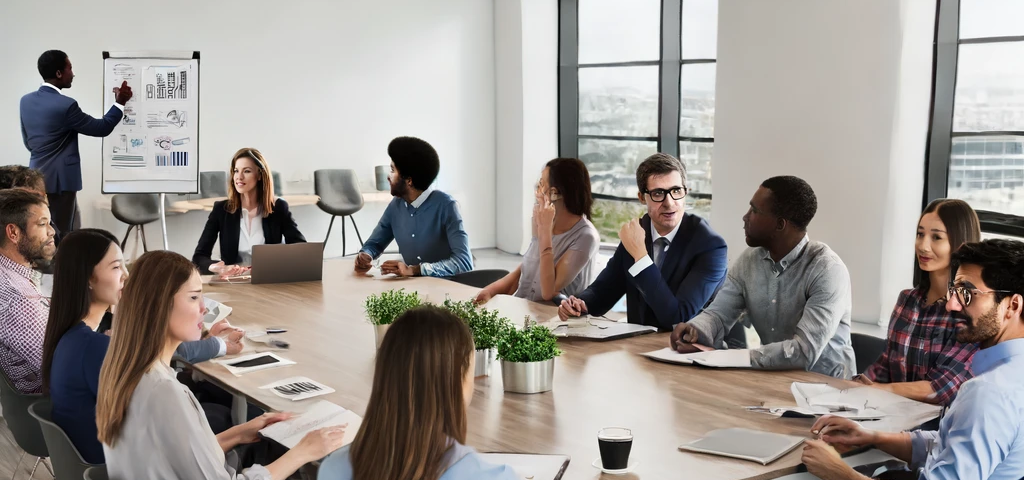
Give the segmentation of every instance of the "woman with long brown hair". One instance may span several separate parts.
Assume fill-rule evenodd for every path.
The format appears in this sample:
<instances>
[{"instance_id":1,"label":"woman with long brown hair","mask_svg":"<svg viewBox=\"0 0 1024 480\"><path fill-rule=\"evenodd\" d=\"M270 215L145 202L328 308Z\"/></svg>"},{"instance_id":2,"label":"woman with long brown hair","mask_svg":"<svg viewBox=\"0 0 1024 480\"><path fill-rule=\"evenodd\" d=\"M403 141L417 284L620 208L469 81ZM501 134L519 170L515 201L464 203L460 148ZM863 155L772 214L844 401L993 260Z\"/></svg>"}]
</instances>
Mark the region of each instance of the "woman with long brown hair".
<instances>
[{"instance_id":1,"label":"woman with long brown hair","mask_svg":"<svg viewBox=\"0 0 1024 480\"><path fill-rule=\"evenodd\" d=\"M98 438L102 444L109 477L114 480L145 479L227 479L265 480L286 478L306 463L320 459L341 445L345 427L331 427L311 432L295 447L266 467L258 465L239 471L238 458L232 450L235 446L258 441L258 431L268 425L288 418L288 414L267 414L214 435L198 402L189 390L176 379L169 362L180 342L197 340L201 335L205 310L199 273L189 260L168 250L145 253L135 264L132 275L125 286L119 306L117 323L100 373L96 413Z\"/></svg>"},{"instance_id":2,"label":"woman with long brown hair","mask_svg":"<svg viewBox=\"0 0 1024 480\"><path fill-rule=\"evenodd\" d=\"M211 272L225 277L245 272L251 265L251 253L253 245L288 243L305 243L305 239L291 215L286 200L275 198L272 172L263 154L255 148L242 148L233 155L230 166L231 183L228 188L228 199L215 202L191 260L204 273ZM212 260L213 245L220 238L220 262Z\"/></svg>"},{"instance_id":3,"label":"woman with long brown hair","mask_svg":"<svg viewBox=\"0 0 1024 480\"><path fill-rule=\"evenodd\" d=\"M928 205L919 219L915 249L914 288L901 292L890 321L886 349L878 360L854 380L919 401L947 405L954 399L961 384L972 377L969 366L977 348L976 344L965 344L957 341L957 315L947 311L945 305L950 277L950 261L953 253L966 243L980 242L980 223L976 213L965 201L954 199L937 199Z\"/></svg>"},{"instance_id":4,"label":"woman with long brown hair","mask_svg":"<svg viewBox=\"0 0 1024 480\"><path fill-rule=\"evenodd\" d=\"M449 312L432 306L411 309L397 319L389 329L377 353L372 391L364 419L353 443L328 457L322 464L318 476L320 480L514 480L518 478L510 467L486 464L472 448L465 446L467 431L467 409L473 395L475 358L472 335L464 322Z\"/></svg>"}]
</instances>

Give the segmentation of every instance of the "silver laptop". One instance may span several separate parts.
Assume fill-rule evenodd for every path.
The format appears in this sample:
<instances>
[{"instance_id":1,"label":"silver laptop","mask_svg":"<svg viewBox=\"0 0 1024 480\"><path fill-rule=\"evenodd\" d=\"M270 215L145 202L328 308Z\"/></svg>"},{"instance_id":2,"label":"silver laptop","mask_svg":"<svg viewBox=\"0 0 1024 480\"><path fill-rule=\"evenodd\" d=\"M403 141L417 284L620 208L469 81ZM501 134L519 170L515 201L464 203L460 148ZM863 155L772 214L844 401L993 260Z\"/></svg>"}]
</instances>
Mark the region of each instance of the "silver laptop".
<instances>
[{"instance_id":1,"label":"silver laptop","mask_svg":"<svg viewBox=\"0 0 1024 480\"><path fill-rule=\"evenodd\" d=\"M323 242L318 243L304 243L261 245L254 245L252 249L252 261L251 284L266 284L317 281L322 281L323 261Z\"/></svg>"}]
</instances>

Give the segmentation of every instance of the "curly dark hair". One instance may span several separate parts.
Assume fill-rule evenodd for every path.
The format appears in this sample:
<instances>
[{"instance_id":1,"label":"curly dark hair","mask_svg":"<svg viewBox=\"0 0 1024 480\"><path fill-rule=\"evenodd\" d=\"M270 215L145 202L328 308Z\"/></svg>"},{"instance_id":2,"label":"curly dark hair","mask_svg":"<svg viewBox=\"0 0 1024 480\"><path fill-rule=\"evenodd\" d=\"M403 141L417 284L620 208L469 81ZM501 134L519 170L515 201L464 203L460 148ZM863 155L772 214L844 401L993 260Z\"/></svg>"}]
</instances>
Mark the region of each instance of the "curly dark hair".
<instances>
[{"instance_id":1,"label":"curly dark hair","mask_svg":"<svg viewBox=\"0 0 1024 480\"><path fill-rule=\"evenodd\" d=\"M37 64L37 68L43 80L47 80L56 78L56 72L64 70L68 57L65 52L58 50L47 50L38 59Z\"/></svg>"},{"instance_id":2,"label":"curly dark hair","mask_svg":"<svg viewBox=\"0 0 1024 480\"><path fill-rule=\"evenodd\" d=\"M996 239L990 239L979 242L966 244L952 254L951 265L951 278L953 278L961 265L968 264L980 266L982 270L981 277L989 289L1003 291L993 293L996 303L1013 294L1024 295L1024 242L1014 240Z\"/></svg>"},{"instance_id":3,"label":"curly dark hair","mask_svg":"<svg viewBox=\"0 0 1024 480\"><path fill-rule=\"evenodd\" d=\"M390 142L387 150L390 157L402 178L412 180L413 187L422 191L430 187L438 175L440 167L438 154L428 142L414 137L397 137Z\"/></svg>"},{"instance_id":4,"label":"curly dark hair","mask_svg":"<svg viewBox=\"0 0 1024 480\"><path fill-rule=\"evenodd\" d=\"M43 174L37 170L35 170L23 165L8 165L4 166L0 166L0 189L4 189L20 187L35 189L39 183L44 181Z\"/></svg>"},{"instance_id":5,"label":"curly dark hair","mask_svg":"<svg viewBox=\"0 0 1024 480\"><path fill-rule=\"evenodd\" d=\"M764 181L760 186L771 191L772 195L772 214L790 222L800 230L804 232L817 211L817 201L813 190L807 182L795 176L775 176Z\"/></svg>"}]
</instances>

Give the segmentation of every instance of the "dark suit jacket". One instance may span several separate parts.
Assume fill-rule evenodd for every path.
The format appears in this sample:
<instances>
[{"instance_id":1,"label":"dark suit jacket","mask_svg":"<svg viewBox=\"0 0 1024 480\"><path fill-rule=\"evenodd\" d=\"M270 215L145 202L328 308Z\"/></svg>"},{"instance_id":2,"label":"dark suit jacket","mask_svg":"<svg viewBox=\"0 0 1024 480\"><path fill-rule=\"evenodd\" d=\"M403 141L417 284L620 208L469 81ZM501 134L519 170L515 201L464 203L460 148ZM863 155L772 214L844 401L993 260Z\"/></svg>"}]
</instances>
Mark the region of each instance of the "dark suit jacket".
<instances>
[{"instance_id":1,"label":"dark suit jacket","mask_svg":"<svg viewBox=\"0 0 1024 480\"><path fill-rule=\"evenodd\" d=\"M20 107L21 130L25 147L31 152L30 167L39 170L44 176L47 193L59 193L67 191L80 191L82 187L78 134L96 137L104 137L110 134L123 117L123 111L112 105L102 119L96 119L83 112L75 100L47 86L40 86L39 90L25 95L21 98Z\"/></svg>"},{"instance_id":2,"label":"dark suit jacket","mask_svg":"<svg viewBox=\"0 0 1024 480\"><path fill-rule=\"evenodd\" d=\"M192 258L193 263L205 274L209 273L209 266L215 263L211 257L213 247L219 236L221 259L227 265L237 264L238 260L238 247L241 219L241 207L230 215L225 209L227 200L215 202ZM281 244L283 236L285 243L302 243L306 242L291 214L286 201L279 198L275 200L273 212L262 219L265 244Z\"/></svg>"},{"instance_id":3,"label":"dark suit jacket","mask_svg":"<svg viewBox=\"0 0 1024 480\"><path fill-rule=\"evenodd\" d=\"M678 231L667 251L662 270L653 264L634 277L628 271L636 262L620 243L613 256L593 284L577 297L585 302L591 315L604 315L625 293L627 300L628 322L659 327L663 331L671 330L677 323L688 321L703 309L726 279L727 261L727 248L725 240L711 229L707 222L695 215L684 214ZM652 251L651 220L646 214L640 221L646 233L646 246L649 256Z\"/></svg>"}]
</instances>

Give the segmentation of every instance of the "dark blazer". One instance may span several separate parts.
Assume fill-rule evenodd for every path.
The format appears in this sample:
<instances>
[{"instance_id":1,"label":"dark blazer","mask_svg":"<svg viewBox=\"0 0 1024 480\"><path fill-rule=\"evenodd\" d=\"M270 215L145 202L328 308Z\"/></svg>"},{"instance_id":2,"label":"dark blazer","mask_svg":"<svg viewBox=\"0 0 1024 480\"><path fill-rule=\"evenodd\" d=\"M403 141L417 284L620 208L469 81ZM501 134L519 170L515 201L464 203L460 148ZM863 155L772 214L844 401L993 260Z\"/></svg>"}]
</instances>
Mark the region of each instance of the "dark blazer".
<instances>
[{"instance_id":1,"label":"dark blazer","mask_svg":"<svg viewBox=\"0 0 1024 480\"><path fill-rule=\"evenodd\" d=\"M102 137L109 135L122 119L123 111L113 105L102 118L96 119L83 112L76 101L47 86L41 86L37 91L24 95L20 102L20 119L24 145L31 153L29 166L40 171L44 176L47 193L59 193L67 191L81 191L82 181L78 140L79 133L89 136Z\"/></svg>"},{"instance_id":2,"label":"dark blazer","mask_svg":"<svg viewBox=\"0 0 1024 480\"><path fill-rule=\"evenodd\" d=\"M678 231L667 251L662 270L653 264L634 277L628 272L635 262L621 242L598 279L577 297L584 301L591 315L604 315L625 293L627 300L628 322L659 327L663 331L671 330L678 323L688 321L703 309L726 279L727 261L727 248L725 240L710 228L706 221L696 215L684 214ZM646 233L646 246L649 256L652 251L651 220L646 214L640 222Z\"/></svg>"},{"instance_id":3,"label":"dark blazer","mask_svg":"<svg viewBox=\"0 0 1024 480\"><path fill-rule=\"evenodd\" d=\"M215 263L211 257L213 247L219 236L221 259L228 266L238 262L238 247L241 218L241 207L230 215L225 209L227 200L215 202L191 260L205 274L209 274L209 266ZM285 200L278 198L275 202L272 213L262 219L265 244L281 244L283 236L285 243L303 243L307 241L298 229Z\"/></svg>"}]
</instances>

